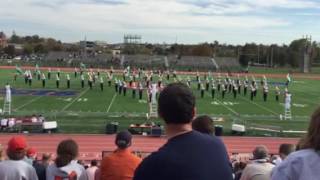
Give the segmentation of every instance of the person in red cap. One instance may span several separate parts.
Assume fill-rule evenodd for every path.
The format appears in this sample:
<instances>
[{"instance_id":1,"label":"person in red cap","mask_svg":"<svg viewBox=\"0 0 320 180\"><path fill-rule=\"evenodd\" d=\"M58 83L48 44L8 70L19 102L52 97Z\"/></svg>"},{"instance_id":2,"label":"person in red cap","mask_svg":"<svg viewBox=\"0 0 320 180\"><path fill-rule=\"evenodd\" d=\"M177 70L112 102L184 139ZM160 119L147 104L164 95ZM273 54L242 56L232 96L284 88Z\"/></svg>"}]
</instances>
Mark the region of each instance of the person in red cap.
<instances>
[{"instance_id":1,"label":"person in red cap","mask_svg":"<svg viewBox=\"0 0 320 180\"><path fill-rule=\"evenodd\" d=\"M36 154L36 149L32 147L31 147L27 149L26 154L25 161L31 165L33 165L33 163L36 159L37 153Z\"/></svg>"},{"instance_id":2,"label":"person in red cap","mask_svg":"<svg viewBox=\"0 0 320 180\"><path fill-rule=\"evenodd\" d=\"M46 180L46 166L43 164L38 162L37 159L37 151L34 147L30 147L30 149L29 147L26 153L26 157L25 161L29 163L33 166L36 171L36 173L38 177L39 180Z\"/></svg>"},{"instance_id":3,"label":"person in red cap","mask_svg":"<svg viewBox=\"0 0 320 180\"><path fill-rule=\"evenodd\" d=\"M1 180L38 180L38 178L35 169L29 164L24 161L24 160L26 153L27 143L24 137L20 136L16 136L16 137L11 138L9 142L8 141L7 155L9 159L4 161L0 162L0 174Z\"/></svg>"}]
</instances>

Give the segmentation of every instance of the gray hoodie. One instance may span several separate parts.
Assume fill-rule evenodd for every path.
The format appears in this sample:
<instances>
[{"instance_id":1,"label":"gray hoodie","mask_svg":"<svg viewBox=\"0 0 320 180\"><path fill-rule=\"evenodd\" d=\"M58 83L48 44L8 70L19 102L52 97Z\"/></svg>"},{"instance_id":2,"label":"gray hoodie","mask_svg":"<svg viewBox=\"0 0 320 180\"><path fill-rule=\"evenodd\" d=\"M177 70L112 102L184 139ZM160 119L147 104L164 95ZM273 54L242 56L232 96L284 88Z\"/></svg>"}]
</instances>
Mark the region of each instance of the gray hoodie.
<instances>
[{"instance_id":1,"label":"gray hoodie","mask_svg":"<svg viewBox=\"0 0 320 180\"><path fill-rule=\"evenodd\" d=\"M56 180L56 178L60 178L62 180L88 180L88 178L85 170L84 167L77 163L77 161L73 160L67 165L63 167L57 168L55 164L48 166L46 174L47 180ZM71 178L72 177L74 178Z\"/></svg>"},{"instance_id":2,"label":"gray hoodie","mask_svg":"<svg viewBox=\"0 0 320 180\"><path fill-rule=\"evenodd\" d=\"M15 160L5 160L7 161L2 161L0 164L0 179L3 180L38 180L38 178L35 170L31 165L27 163L23 160L13 161Z\"/></svg>"}]
</instances>

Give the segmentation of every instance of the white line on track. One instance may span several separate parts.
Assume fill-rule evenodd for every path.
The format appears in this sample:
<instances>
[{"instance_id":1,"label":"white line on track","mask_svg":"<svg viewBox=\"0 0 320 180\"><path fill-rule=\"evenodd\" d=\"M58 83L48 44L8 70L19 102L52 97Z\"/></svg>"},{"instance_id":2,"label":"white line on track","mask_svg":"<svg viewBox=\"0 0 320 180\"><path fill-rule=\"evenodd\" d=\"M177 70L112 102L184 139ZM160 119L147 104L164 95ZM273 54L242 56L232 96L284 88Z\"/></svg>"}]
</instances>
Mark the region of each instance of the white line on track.
<instances>
[{"instance_id":1,"label":"white line on track","mask_svg":"<svg viewBox=\"0 0 320 180\"><path fill-rule=\"evenodd\" d=\"M107 112L108 114L115 100L118 93L115 93L107 109Z\"/></svg>"},{"instance_id":2,"label":"white line on track","mask_svg":"<svg viewBox=\"0 0 320 180\"><path fill-rule=\"evenodd\" d=\"M88 87L87 89L80 93L75 99L65 106L63 107L61 111L64 111L68 108L77 100L86 93L89 89Z\"/></svg>"},{"instance_id":3,"label":"white line on track","mask_svg":"<svg viewBox=\"0 0 320 180\"><path fill-rule=\"evenodd\" d=\"M36 97L24 104L16 108L15 110L18 110L36 101L43 97L44 96L39 96L37 97Z\"/></svg>"}]
</instances>

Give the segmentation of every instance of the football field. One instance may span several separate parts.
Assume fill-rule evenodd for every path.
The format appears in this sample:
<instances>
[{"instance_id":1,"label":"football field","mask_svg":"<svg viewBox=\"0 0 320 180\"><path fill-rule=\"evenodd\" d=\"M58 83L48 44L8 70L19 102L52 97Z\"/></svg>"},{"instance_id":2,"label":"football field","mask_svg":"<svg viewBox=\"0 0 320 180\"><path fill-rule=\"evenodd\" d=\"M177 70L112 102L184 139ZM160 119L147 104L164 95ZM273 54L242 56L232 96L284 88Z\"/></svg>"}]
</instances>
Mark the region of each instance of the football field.
<instances>
[{"instance_id":1,"label":"football field","mask_svg":"<svg viewBox=\"0 0 320 180\"><path fill-rule=\"evenodd\" d=\"M51 79L46 79L46 87L42 89L42 81L37 79L36 75L33 78L32 85L25 84L23 75L19 76L15 82L14 79L15 70L8 70L0 69L0 85L1 89L0 104L0 108L2 108L4 95L4 87L6 83L10 84L13 90L12 99L12 108L14 116L37 115L42 114L49 120L54 120L58 121L59 131L66 133L103 133L107 122L114 121L119 122L121 128L128 128L129 124L142 123L146 121L146 115L150 110L145 89L142 100L132 98L132 92L128 88L126 97L115 92L114 81L110 88L107 84L106 74L103 72L99 75L104 78L104 91L101 91L99 81L94 86L92 90L88 87L86 78L85 83L85 87L81 88L80 78L79 74L76 79L73 72L61 72L59 89L56 88L55 71L51 72ZM255 77L259 84L259 88L257 96L252 102L250 99L250 89L245 97L242 92L235 99L231 93L227 94L223 100L220 92L216 92L214 100L211 96L211 91L206 91L204 98L201 98L200 93L197 89L197 83L194 76L190 75L189 76L192 81L192 89L197 98L196 104L197 108L197 112L200 116L204 114L223 119L215 123L224 126L225 131L229 130L233 122L245 124L249 127L267 129L279 129L284 130L305 131L311 114L320 103L320 98L319 94L320 84L319 79L310 77L304 78L296 77L292 74L292 81L288 89L292 94L292 111L293 119L289 121L280 120L280 114L284 114L284 98L281 94L279 103L275 99L275 89L274 84L282 84L286 82L286 75L279 76L275 76L271 74L266 74L269 86L269 93L267 102L263 102L262 89L260 82L261 77L257 75ZM67 90L66 74L69 73L71 80L71 88ZM188 75L179 75L179 76L185 83ZM172 82L173 78L168 81L164 80L165 85ZM285 87L280 85L281 92L283 92ZM158 82L156 74L154 82ZM122 76L117 76L118 79L122 79ZM155 122L161 122L157 118ZM43 71L46 75L48 71ZM236 76L230 78L236 79Z\"/></svg>"}]
</instances>

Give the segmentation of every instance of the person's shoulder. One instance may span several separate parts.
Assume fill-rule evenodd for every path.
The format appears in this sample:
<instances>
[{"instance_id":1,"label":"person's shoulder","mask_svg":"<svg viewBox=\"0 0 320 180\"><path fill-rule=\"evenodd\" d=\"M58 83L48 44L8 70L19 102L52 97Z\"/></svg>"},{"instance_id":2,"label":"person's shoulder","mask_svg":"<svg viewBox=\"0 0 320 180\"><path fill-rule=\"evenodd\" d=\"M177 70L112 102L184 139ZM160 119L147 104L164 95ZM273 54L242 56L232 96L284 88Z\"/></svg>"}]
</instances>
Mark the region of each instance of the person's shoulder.
<instances>
[{"instance_id":1,"label":"person's shoulder","mask_svg":"<svg viewBox=\"0 0 320 180\"><path fill-rule=\"evenodd\" d=\"M283 171L285 169L299 169L303 163L301 163L307 159L311 157L309 156L314 156L312 155L317 153L311 151L313 150L310 149L306 149L304 150L300 150L292 153L283 161L276 167L277 172L278 171Z\"/></svg>"},{"instance_id":2,"label":"person's shoulder","mask_svg":"<svg viewBox=\"0 0 320 180\"><path fill-rule=\"evenodd\" d=\"M78 169L81 171L85 171L85 170L84 166L78 163L78 161L74 160L70 162L69 165L66 166L70 166L71 169L73 167L75 170Z\"/></svg>"},{"instance_id":3,"label":"person's shoulder","mask_svg":"<svg viewBox=\"0 0 320 180\"><path fill-rule=\"evenodd\" d=\"M161 161L165 160L160 158L163 157L161 153L159 153L159 151L151 154L147 157L143 159L144 160L140 163L135 172L134 179L135 180L136 180L155 179L156 175L154 174L159 173L162 162Z\"/></svg>"},{"instance_id":4,"label":"person's shoulder","mask_svg":"<svg viewBox=\"0 0 320 180\"><path fill-rule=\"evenodd\" d=\"M101 162L103 163L107 163L111 161L113 161L113 160L118 158L116 152L113 152L107 155L108 156L103 157Z\"/></svg>"},{"instance_id":5,"label":"person's shoulder","mask_svg":"<svg viewBox=\"0 0 320 180\"><path fill-rule=\"evenodd\" d=\"M220 137L215 136L207 134L203 134L203 133L196 132L195 134L200 140L201 138L201 143L205 142L209 144L211 144L217 146L224 146L224 145Z\"/></svg>"},{"instance_id":6,"label":"person's shoulder","mask_svg":"<svg viewBox=\"0 0 320 180\"><path fill-rule=\"evenodd\" d=\"M136 155L132 153L130 153L130 159L136 162L140 162L143 160L141 158Z\"/></svg>"},{"instance_id":7,"label":"person's shoulder","mask_svg":"<svg viewBox=\"0 0 320 180\"><path fill-rule=\"evenodd\" d=\"M305 150L300 150L292 153L283 161L277 166L273 169L272 175L272 179L287 179L287 177L291 177L298 176L303 169L303 166L307 164L303 163L309 161L306 159L310 158L310 154L312 156L313 153L312 150L308 149Z\"/></svg>"},{"instance_id":8,"label":"person's shoulder","mask_svg":"<svg viewBox=\"0 0 320 180\"><path fill-rule=\"evenodd\" d=\"M163 149L161 147L159 150L150 154L150 155L143 159L143 161L145 164L149 164L155 162L159 162L159 160L164 160L165 154Z\"/></svg>"},{"instance_id":9,"label":"person's shoulder","mask_svg":"<svg viewBox=\"0 0 320 180\"><path fill-rule=\"evenodd\" d=\"M27 162L24 160L5 160L7 161L3 161L7 164L8 164L13 167L26 168L32 168L32 165Z\"/></svg>"},{"instance_id":10,"label":"person's shoulder","mask_svg":"<svg viewBox=\"0 0 320 180\"><path fill-rule=\"evenodd\" d=\"M317 157L319 156L315 150L311 149L303 149L305 150L300 150L292 153L286 158L285 162L289 162L302 161L305 159L307 159Z\"/></svg>"},{"instance_id":11,"label":"person's shoulder","mask_svg":"<svg viewBox=\"0 0 320 180\"><path fill-rule=\"evenodd\" d=\"M58 168L56 167L55 163L52 164L48 165L46 169L47 172L51 172L55 170L56 169Z\"/></svg>"}]
</instances>

